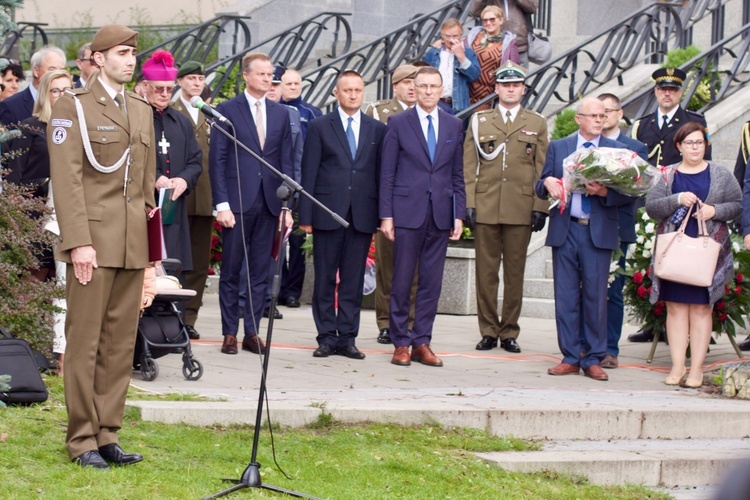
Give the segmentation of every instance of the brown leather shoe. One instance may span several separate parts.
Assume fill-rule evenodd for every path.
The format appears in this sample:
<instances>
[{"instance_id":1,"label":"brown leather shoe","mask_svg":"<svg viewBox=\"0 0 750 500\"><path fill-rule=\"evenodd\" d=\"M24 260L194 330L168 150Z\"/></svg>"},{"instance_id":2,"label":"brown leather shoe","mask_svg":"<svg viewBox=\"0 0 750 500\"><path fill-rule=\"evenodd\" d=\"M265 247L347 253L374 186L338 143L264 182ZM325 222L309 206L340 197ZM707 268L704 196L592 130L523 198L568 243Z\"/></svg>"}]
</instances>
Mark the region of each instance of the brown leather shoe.
<instances>
[{"instance_id":1,"label":"brown leather shoe","mask_svg":"<svg viewBox=\"0 0 750 500\"><path fill-rule=\"evenodd\" d=\"M411 358L409 352L409 346L400 346L396 347L391 361L392 364L402 366L410 366L411 362Z\"/></svg>"},{"instance_id":2,"label":"brown leather shoe","mask_svg":"<svg viewBox=\"0 0 750 500\"><path fill-rule=\"evenodd\" d=\"M565 363L561 363L553 368L548 368L548 374L558 376L573 374L578 374L580 369L578 365L573 365Z\"/></svg>"},{"instance_id":3,"label":"brown leather shoe","mask_svg":"<svg viewBox=\"0 0 750 500\"><path fill-rule=\"evenodd\" d=\"M266 348L264 343L259 336L254 334L250 336L246 335L244 336L242 344L242 350L249 351L256 354L266 354Z\"/></svg>"},{"instance_id":4,"label":"brown leather shoe","mask_svg":"<svg viewBox=\"0 0 750 500\"><path fill-rule=\"evenodd\" d=\"M595 380L602 381L608 381L608 375L604 371L600 365L593 365L586 369L584 371L585 376L589 377Z\"/></svg>"},{"instance_id":5,"label":"brown leather shoe","mask_svg":"<svg viewBox=\"0 0 750 500\"><path fill-rule=\"evenodd\" d=\"M221 352L227 354L237 354L238 350L237 349L237 342L236 335L225 335L224 337L223 344L221 348Z\"/></svg>"},{"instance_id":6,"label":"brown leather shoe","mask_svg":"<svg viewBox=\"0 0 750 500\"><path fill-rule=\"evenodd\" d=\"M434 353L433 353L429 344L423 344L412 349L411 358L413 361L421 363L429 366L442 367L443 363L441 359L436 357Z\"/></svg>"},{"instance_id":7,"label":"brown leather shoe","mask_svg":"<svg viewBox=\"0 0 750 500\"><path fill-rule=\"evenodd\" d=\"M607 353L601 363L601 367L607 369L617 369L619 365L618 358L615 356Z\"/></svg>"}]
</instances>

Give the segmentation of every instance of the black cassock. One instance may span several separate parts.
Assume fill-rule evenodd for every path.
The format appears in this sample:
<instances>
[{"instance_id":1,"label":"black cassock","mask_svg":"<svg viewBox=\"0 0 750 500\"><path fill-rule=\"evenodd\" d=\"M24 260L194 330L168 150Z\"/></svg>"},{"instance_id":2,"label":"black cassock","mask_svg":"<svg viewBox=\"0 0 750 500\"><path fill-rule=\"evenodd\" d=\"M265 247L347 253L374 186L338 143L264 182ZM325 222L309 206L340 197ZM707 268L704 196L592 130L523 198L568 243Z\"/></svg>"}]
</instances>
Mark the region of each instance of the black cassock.
<instances>
[{"instance_id":1,"label":"black cassock","mask_svg":"<svg viewBox=\"0 0 750 500\"><path fill-rule=\"evenodd\" d=\"M169 106L162 112L154 108L154 127L156 142L156 179L163 175L169 178L181 177L187 182L188 188L177 201L176 213L173 224L164 225L164 233L168 258L180 259L184 271L192 270L192 261L190 236L185 198L189 192L193 190L202 170L202 152L194 134L193 125L188 118ZM159 198L159 193L157 189L156 196L157 203Z\"/></svg>"}]
</instances>

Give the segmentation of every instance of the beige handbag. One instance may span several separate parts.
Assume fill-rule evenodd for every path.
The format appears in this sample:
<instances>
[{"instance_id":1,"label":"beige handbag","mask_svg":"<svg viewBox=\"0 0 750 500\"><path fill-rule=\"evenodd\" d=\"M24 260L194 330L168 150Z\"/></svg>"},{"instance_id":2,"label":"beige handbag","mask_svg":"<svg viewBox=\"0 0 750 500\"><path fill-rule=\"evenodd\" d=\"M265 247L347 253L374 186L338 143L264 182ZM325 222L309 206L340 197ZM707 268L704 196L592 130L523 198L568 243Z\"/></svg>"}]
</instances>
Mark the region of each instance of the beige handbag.
<instances>
[{"instance_id":1,"label":"beige handbag","mask_svg":"<svg viewBox=\"0 0 750 500\"><path fill-rule=\"evenodd\" d=\"M674 282L689 285L707 287L712 284L718 260L721 244L715 241L708 235L705 222L702 217L702 204L699 200L697 207L699 230L698 237L694 238L685 234L685 229L692 211L691 207L682 222L678 231L657 235L654 263L654 271L657 277Z\"/></svg>"}]
</instances>

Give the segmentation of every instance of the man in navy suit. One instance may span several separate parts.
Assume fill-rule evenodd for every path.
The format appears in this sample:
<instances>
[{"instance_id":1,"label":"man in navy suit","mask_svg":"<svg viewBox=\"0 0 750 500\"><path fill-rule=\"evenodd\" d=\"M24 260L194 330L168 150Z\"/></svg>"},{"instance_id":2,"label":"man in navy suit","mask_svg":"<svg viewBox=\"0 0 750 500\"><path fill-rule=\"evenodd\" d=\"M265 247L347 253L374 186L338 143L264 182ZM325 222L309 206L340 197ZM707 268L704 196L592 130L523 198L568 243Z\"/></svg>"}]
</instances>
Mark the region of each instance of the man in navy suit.
<instances>
[{"instance_id":1,"label":"man in navy suit","mask_svg":"<svg viewBox=\"0 0 750 500\"><path fill-rule=\"evenodd\" d=\"M556 207L550 210L550 223L546 244L552 247L555 299L555 311L559 345L564 357L559 365L547 371L552 375L578 374L582 367L585 374L593 379L605 381L609 378L600 365L606 351L607 299L608 276L612 250L618 247L618 207L631 201L630 197L622 195L597 183L586 184L586 192L573 192L563 211ZM542 174L536 186L538 197L559 199L562 195L563 160L578 149L593 147L625 148L624 144L600 136L606 116L604 103L594 98L585 98L579 102L575 119L579 126L578 134L551 142ZM584 355L580 354L581 342L578 335L583 321Z\"/></svg>"},{"instance_id":2,"label":"man in navy suit","mask_svg":"<svg viewBox=\"0 0 750 500\"><path fill-rule=\"evenodd\" d=\"M244 309L244 336L241 349L262 354L266 348L257 334L264 307L274 235L281 218L287 226L291 225L291 217L281 217L281 204L275 193L282 181L252 156L240 149L237 162L234 144L218 130L212 130L210 141L210 174L213 201L217 212L216 220L222 227L223 252L219 290L223 340L222 353L236 354L239 315L238 292L240 270L246 253L250 287L250 303ZM293 156L290 121L287 109L265 97L272 84L274 67L266 53L248 53L243 57L242 66L246 89L242 94L220 104L216 109L234 124L237 139L285 174L293 177Z\"/></svg>"},{"instance_id":3,"label":"man in navy suit","mask_svg":"<svg viewBox=\"0 0 750 500\"><path fill-rule=\"evenodd\" d=\"M31 56L31 61L33 79L31 84L25 89L8 98L0 103L0 122L4 125L18 124L23 120L32 116L33 108L38 96L39 83L43 75L50 71L61 69L66 69L66 60L64 52L60 48L53 46L45 46Z\"/></svg>"},{"instance_id":4,"label":"man in navy suit","mask_svg":"<svg viewBox=\"0 0 750 500\"><path fill-rule=\"evenodd\" d=\"M318 207L314 207L309 199L303 197L300 201L300 229L315 236L313 246L315 278L312 302L313 314L317 329L318 348L312 355L316 357L327 357L334 353L354 359L364 359L365 355L355 346L360 320L360 308L363 296L364 271L372 237L379 225L378 209L379 151L386 125L360 112L364 95L364 81L356 71L344 71L339 76L333 93L339 104L336 110L309 123L305 143L302 167L302 186L322 203L345 219L351 225L345 229ZM338 310L335 305L337 272L340 278L338 286Z\"/></svg>"},{"instance_id":5,"label":"man in navy suit","mask_svg":"<svg viewBox=\"0 0 750 500\"><path fill-rule=\"evenodd\" d=\"M601 362L602 368L613 369L618 368L619 342L622 329L624 314L624 305L622 292L625 280L625 275L618 275L609 287L607 298L607 346L605 358ZM602 131L603 136L626 145L628 149L636 153L644 160L648 162L648 151L646 145L621 133L619 126L624 114L618 97L612 94L605 93L596 97L604 104L606 117ZM636 242L635 219L637 197L630 202L618 207L619 219L619 238L622 255L619 261L620 268L624 268L629 245Z\"/></svg>"},{"instance_id":6,"label":"man in navy suit","mask_svg":"<svg viewBox=\"0 0 750 500\"><path fill-rule=\"evenodd\" d=\"M82 45L79 49L77 54L76 65L79 70L79 77L75 84L76 89L85 87L90 83L89 81L91 76L98 68L92 58L92 54L90 49L91 43L89 42Z\"/></svg>"},{"instance_id":7,"label":"man in navy suit","mask_svg":"<svg viewBox=\"0 0 750 500\"><path fill-rule=\"evenodd\" d=\"M408 367L412 360L431 366L443 366L442 361L431 351L432 330L440 294L448 240L457 240L461 235L466 199L463 171L463 128L460 120L438 109L438 102L442 93L442 79L438 70L431 67L420 68L415 77L417 103L414 107L391 117L388 122L381 150L380 218L381 228L386 237L394 241L394 267L390 304L390 333L395 349L391 363ZM415 303L415 317L412 331L407 330L411 283L418 265L418 285Z\"/></svg>"}]
</instances>

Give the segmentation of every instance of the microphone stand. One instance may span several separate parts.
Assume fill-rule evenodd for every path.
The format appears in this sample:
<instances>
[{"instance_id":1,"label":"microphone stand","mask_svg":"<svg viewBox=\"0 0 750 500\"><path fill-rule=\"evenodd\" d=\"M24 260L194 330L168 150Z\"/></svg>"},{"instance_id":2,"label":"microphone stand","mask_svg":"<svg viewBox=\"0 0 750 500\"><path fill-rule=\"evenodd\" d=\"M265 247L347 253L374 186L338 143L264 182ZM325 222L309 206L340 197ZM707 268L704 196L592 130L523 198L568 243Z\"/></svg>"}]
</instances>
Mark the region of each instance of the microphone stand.
<instances>
[{"instance_id":1,"label":"microphone stand","mask_svg":"<svg viewBox=\"0 0 750 500\"><path fill-rule=\"evenodd\" d=\"M205 498L210 499L218 498L239 490L247 488L260 488L268 490L298 498L318 499L312 496L299 492L282 488L262 482L260 472L261 464L257 462L257 456L263 411L263 406L266 395L266 378L269 362L274 321L274 314L270 313L266 339L266 353L263 360L257 406L250 463L246 467L240 479L223 479L236 485ZM305 196L344 227L348 228L349 224L341 217L332 211L307 192L295 180L278 170L216 123L215 120L207 117L206 119L212 128L220 132L261 163L266 168L282 179L282 183L277 190L277 196L282 202L282 222L284 222L290 211L288 204L294 194L298 193ZM285 224L281 223L277 235L277 246L278 250L275 274L271 287L271 300L269 311L274 312L277 304L281 278L282 252L286 252Z\"/></svg>"}]
</instances>

